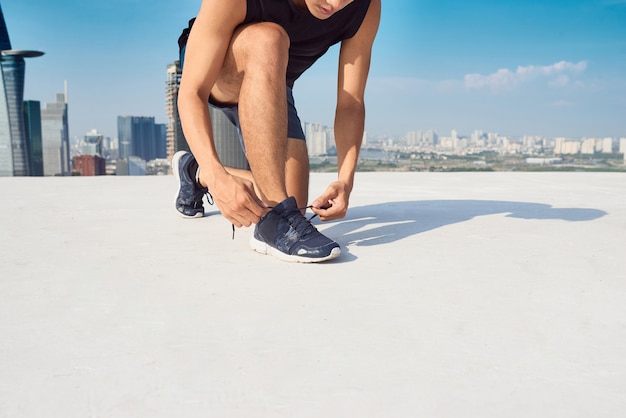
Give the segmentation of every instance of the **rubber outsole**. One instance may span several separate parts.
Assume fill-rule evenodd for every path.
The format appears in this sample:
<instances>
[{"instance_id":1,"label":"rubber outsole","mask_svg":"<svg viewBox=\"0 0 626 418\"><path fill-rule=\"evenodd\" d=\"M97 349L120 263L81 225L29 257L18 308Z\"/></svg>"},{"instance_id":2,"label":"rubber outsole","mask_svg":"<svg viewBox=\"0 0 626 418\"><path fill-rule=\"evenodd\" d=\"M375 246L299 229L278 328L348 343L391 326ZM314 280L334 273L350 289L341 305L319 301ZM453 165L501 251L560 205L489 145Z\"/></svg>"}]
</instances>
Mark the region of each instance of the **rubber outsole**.
<instances>
[{"instance_id":1,"label":"rubber outsole","mask_svg":"<svg viewBox=\"0 0 626 418\"><path fill-rule=\"evenodd\" d=\"M272 256L283 261L295 263L305 263L307 264L325 262L336 258L341 255L341 251L340 247L333 248L328 256L321 258L313 258L286 254L253 237L250 240L250 247L256 252L263 254Z\"/></svg>"}]
</instances>

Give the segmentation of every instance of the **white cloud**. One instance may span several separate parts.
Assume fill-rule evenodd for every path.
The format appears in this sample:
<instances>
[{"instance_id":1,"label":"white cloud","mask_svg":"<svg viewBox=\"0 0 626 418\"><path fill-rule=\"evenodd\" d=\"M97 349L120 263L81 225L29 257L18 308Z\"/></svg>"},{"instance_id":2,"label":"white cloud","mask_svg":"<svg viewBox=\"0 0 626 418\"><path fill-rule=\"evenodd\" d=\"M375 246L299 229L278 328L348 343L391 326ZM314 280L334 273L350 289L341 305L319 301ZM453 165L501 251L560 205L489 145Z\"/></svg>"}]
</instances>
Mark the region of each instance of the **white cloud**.
<instances>
[{"instance_id":1,"label":"white cloud","mask_svg":"<svg viewBox=\"0 0 626 418\"><path fill-rule=\"evenodd\" d=\"M561 74L554 79L547 83L551 87L565 87L569 85L570 83L570 79L569 75Z\"/></svg>"},{"instance_id":2,"label":"white cloud","mask_svg":"<svg viewBox=\"0 0 626 418\"><path fill-rule=\"evenodd\" d=\"M549 79L548 84L552 87L564 87L570 84L571 79L570 76L582 73L587 69L587 61L582 61L575 63L565 61L561 61L551 65L545 66L520 66L514 71L507 69L500 69L494 73L488 75L476 74L469 74L464 77L464 84L467 89L481 89L488 88L495 91L507 90L511 90L523 83L538 79L545 78Z\"/></svg>"}]
</instances>

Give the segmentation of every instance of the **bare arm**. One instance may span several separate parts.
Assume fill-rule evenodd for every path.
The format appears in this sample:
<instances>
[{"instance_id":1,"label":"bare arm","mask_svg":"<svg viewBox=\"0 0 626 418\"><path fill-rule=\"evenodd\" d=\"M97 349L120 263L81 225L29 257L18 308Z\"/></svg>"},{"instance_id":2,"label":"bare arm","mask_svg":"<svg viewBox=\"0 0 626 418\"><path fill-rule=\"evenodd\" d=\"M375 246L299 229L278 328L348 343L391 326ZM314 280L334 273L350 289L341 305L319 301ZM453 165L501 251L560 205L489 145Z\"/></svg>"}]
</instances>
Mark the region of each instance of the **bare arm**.
<instances>
[{"instance_id":1,"label":"bare arm","mask_svg":"<svg viewBox=\"0 0 626 418\"><path fill-rule=\"evenodd\" d=\"M366 16L359 30L355 36L342 42L339 60L337 103L335 118L335 136L338 159L338 179L330 185L322 195L313 202L314 212L318 214L322 220L330 220L344 217L348 209L349 197L353 187L354 177L364 130L365 112L364 95L370 65L372 48L379 24L381 11L381 0L372 0Z\"/></svg>"},{"instance_id":2,"label":"bare arm","mask_svg":"<svg viewBox=\"0 0 626 418\"><path fill-rule=\"evenodd\" d=\"M178 104L185 136L193 153L201 167L210 167L215 170L219 169L221 165L214 146L212 128L207 105L210 92L217 79L223 63L225 55L235 28L244 19L246 10L244 1L236 0L232 6L227 2L216 0L203 0L201 7L188 40L185 55L185 63L179 93Z\"/></svg>"},{"instance_id":3,"label":"bare arm","mask_svg":"<svg viewBox=\"0 0 626 418\"><path fill-rule=\"evenodd\" d=\"M207 183L223 215L236 226L247 226L257 221L264 212L257 199L252 182L230 175L222 164L216 150L208 105L209 96L220 74L229 45L236 29L245 20L246 10L246 0L203 0L197 17L190 34L186 48L184 66L179 93L178 104L181 120L185 137L200 167L203 179L211 179Z\"/></svg>"}]
</instances>

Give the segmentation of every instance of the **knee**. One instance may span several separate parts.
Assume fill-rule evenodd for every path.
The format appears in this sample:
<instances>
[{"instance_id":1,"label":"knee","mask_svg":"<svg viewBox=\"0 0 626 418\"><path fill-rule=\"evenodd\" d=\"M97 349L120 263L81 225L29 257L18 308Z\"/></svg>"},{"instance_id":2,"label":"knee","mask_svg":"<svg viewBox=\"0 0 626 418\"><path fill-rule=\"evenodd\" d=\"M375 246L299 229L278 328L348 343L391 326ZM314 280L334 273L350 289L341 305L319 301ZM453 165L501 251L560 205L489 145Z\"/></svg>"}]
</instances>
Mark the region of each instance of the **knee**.
<instances>
[{"instance_id":1,"label":"knee","mask_svg":"<svg viewBox=\"0 0 626 418\"><path fill-rule=\"evenodd\" d=\"M266 66L270 64L275 64L286 67L288 60L288 56L290 44L290 40L288 35L282 27L274 23L267 22L254 24L247 27L241 35L245 34L246 55L247 55L251 64L258 63Z\"/></svg>"}]
</instances>

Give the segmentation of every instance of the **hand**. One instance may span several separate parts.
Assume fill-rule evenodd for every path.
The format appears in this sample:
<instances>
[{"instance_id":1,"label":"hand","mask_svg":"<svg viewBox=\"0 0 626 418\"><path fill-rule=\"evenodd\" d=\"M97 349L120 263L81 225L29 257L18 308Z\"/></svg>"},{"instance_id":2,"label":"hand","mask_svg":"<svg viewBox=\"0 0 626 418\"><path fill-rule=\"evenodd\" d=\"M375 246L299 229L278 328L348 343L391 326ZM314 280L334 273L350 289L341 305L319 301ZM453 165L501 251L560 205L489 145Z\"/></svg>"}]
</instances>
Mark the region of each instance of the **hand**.
<instances>
[{"instance_id":1,"label":"hand","mask_svg":"<svg viewBox=\"0 0 626 418\"><path fill-rule=\"evenodd\" d=\"M252 182L240 177L225 173L225 175L211 179L203 179L208 186L212 196L223 216L237 228L244 227L248 227L259 222L260 218L268 212L268 208L266 204L259 199L255 192L254 186Z\"/></svg>"},{"instance_id":2,"label":"hand","mask_svg":"<svg viewBox=\"0 0 626 418\"><path fill-rule=\"evenodd\" d=\"M326 221L343 218L347 213L350 190L347 184L343 182L337 181L332 183L331 183L323 194L312 202L312 211L319 216L322 221Z\"/></svg>"}]
</instances>

